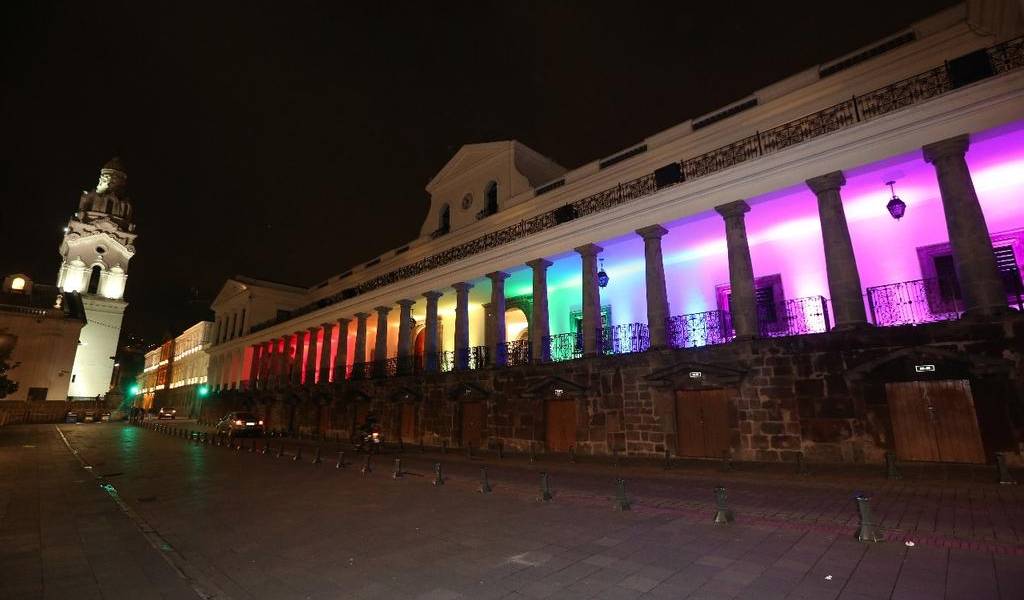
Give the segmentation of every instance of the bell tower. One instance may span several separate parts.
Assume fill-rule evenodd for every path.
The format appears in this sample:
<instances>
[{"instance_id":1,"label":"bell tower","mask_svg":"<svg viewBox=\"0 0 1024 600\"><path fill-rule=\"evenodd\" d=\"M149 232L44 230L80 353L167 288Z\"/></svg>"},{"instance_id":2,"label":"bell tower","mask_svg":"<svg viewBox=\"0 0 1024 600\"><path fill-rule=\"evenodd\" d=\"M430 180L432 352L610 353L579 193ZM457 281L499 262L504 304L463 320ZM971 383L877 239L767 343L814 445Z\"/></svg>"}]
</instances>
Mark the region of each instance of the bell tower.
<instances>
[{"instance_id":1,"label":"bell tower","mask_svg":"<svg viewBox=\"0 0 1024 600\"><path fill-rule=\"evenodd\" d=\"M134 255L135 226L132 222L132 207L127 190L127 173L120 159L114 158L102 166L95 190L82 192L77 210L67 224L59 250L62 259L57 284L63 291L76 291L81 294L88 322L81 331L68 396L88 398L105 395L109 388L123 316L127 303L123 299L127 278L128 263Z\"/></svg>"}]
</instances>

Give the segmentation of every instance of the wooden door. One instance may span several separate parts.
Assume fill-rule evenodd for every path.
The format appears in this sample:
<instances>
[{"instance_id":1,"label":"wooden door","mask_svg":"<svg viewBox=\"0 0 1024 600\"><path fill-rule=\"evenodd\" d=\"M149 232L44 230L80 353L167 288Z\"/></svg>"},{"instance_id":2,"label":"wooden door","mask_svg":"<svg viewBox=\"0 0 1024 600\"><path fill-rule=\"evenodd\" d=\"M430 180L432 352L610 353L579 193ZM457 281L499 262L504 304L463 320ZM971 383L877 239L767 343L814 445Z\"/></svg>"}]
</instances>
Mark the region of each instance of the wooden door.
<instances>
[{"instance_id":1,"label":"wooden door","mask_svg":"<svg viewBox=\"0 0 1024 600\"><path fill-rule=\"evenodd\" d=\"M985 457L969 382L965 380L943 380L888 383L886 388L897 456L903 460L969 463L985 463Z\"/></svg>"},{"instance_id":2,"label":"wooden door","mask_svg":"<svg viewBox=\"0 0 1024 600\"><path fill-rule=\"evenodd\" d=\"M568 452L570 447L576 444L576 400L568 399L566 400L548 400L546 407L546 443L548 452Z\"/></svg>"},{"instance_id":3,"label":"wooden door","mask_svg":"<svg viewBox=\"0 0 1024 600\"><path fill-rule=\"evenodd\" d=\"M462 413L461 439L463 447L470 445L475 448L481 447L483 438L484 420L484 407L482 402L466 402L461 405Z\"/></svg>"},{"instance_id":4,"label":"wooden door","mask_svg":"<svg viewBox=\"0 0 1024 600\"><path fill-rule=\"evenodd\" d=\"M406 403L402 405L401 414L401 440L405 443L414 443L417 441L416 430L416 405L412 403Z\"/></svg>"},{"instance_id":5,"label":"wooden door","mask_svg":"<svg viewBox=\"0 0 1024 600\"><path fill-rule=\"evenodd\" d=\"M677 451L681 456L719 458L731 448L731 431L729 415L730 389L711 389L707 390L696 390L676 391Z\"/></svg>"}]
</instances>

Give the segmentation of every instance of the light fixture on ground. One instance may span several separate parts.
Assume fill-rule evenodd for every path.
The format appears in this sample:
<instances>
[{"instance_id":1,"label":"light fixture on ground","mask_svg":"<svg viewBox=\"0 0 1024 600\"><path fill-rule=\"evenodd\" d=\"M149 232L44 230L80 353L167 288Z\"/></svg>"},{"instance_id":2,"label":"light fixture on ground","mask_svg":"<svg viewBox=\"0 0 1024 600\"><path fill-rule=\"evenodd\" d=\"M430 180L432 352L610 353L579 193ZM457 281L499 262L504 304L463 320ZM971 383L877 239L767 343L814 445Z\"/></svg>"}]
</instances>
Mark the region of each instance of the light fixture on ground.
<instances>
[{"instance_id":1,"label":"light fixture on ground","mask_svg":"<svg viewBox=\"0 0 1024 600\"><path fill-rule=\"evenodd\" d=\"M890 187L892 196L886 206L887 209L893 218L897 220L901 219L904 215L906 208L906 204L895 194L894 187L895 181L889 181L885 183Z\"/></svg>"}]
</instances>

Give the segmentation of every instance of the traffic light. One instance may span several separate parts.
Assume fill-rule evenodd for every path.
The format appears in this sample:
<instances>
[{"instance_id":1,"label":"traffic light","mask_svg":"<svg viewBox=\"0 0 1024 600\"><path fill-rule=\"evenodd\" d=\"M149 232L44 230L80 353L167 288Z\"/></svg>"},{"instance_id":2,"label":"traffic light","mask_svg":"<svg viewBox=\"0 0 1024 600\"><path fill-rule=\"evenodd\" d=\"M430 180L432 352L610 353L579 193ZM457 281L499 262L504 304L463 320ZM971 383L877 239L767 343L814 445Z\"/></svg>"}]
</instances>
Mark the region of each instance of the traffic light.
<instances>
[{"instance_id":1,"label":"traffic light","mask_svg":"<svg viewBox=\"0 0 1024 600\"><path fill-rule=\"evenodd\" d=\"M202 385L198 387L197 392L198 397L203 398L207 396L209 392L209 387L206 385Z\"/></svg>"},{"instance_id":2,"label":"traffic light","mask_svg":"<svg viewBox=\"0 0 1024 600\"><path fill-rule=\"evenodd\" d=\"M128 392L129 397L133 397L137 395L139 393L140 389L139 385L138 384L134 384L129 387Z\"/></svg>"}]
</instances>

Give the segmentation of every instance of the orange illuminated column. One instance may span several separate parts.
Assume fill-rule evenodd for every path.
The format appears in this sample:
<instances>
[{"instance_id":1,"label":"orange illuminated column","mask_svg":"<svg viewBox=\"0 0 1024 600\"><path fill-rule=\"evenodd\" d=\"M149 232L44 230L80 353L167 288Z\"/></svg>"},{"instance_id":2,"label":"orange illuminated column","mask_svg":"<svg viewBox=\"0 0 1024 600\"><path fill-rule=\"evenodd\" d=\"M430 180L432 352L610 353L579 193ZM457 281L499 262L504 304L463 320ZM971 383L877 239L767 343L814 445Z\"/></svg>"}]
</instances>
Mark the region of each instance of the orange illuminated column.
<instances>
[{"instance_id":1,"label":"orange illuminated column","mask_svg":"<svg viewBox=\"0 0 1024 600\"><path fill-rule=\"evenodd\" d=\"M347 379L347 364L348 344L350 324L350 319L344 318L339 318L337 327L338 331L336 351L334 361L334 376L333 380L339 382Z\"/></svg>"}]
</instances>

